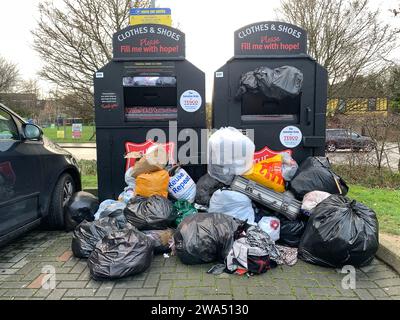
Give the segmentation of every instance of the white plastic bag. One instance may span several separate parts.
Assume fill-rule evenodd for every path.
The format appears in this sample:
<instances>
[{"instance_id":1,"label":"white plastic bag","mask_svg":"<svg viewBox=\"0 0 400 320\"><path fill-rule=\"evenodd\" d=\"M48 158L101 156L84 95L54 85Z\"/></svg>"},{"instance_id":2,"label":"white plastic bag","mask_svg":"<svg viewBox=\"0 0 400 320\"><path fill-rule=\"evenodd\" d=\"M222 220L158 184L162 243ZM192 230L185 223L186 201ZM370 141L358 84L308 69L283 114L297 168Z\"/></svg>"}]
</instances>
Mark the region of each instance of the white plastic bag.
<instances>
[{"instance_id":1,"label":"white plastic bag","mask_svg":"<svg viewBox=\"0 0 400 320\"><path fill-rule=\"evenodd\" d=\"M196 195L196 184L186 171L182 168L178 168L175 173L174 177L170 177L168 189L169 194L176 200L185 200L191 203L193 203L195 199Z\"/></svg>"},{"instance_id":2,"label":"white plastic bag","mask_svg":"<svg viewBox=\"0 0 400 320\"><path fill-rule=\"evenodd\" d=\"M301 209L306 212L310 213L317 205L331 196L331 194L326 192L318 191L314 191L308 193L304 196Z\"/></svg>"},{"instance_id":3,"label":"white plastic bag","mask_svg":"<svg viewBox=\"0 0 400 320\"><path fill-rule=\"evenodd\" d=\"M125 176L125 182L129 188L133 189L134 190L136 186L136 179L133 177L134 167L131 167L126 171Z\"/></svg>"},{"instance_id":4,"label":"white plastic bag","mask_svg":"<svg viewBox=\"0 0 400 320\"><path fill-rule=\"evenodd\" d=\"M126 208L126 203L113 200L104 200L100 205L98 210L95 215L95 220L98 220L109 216L112 214L117 212L118 210L122 211Z\"/></svg>"},{"instance_id":5,"label":"white plastic bag","mask_svg":"<svg viewBox=\"0 0 400 320\"><path fill-rule=\"evenodd\" d=\"M252 206L252 202L250 198L243 194L235 191L222 189L224 190L217 190L210 199L209 213L220 213L228 215L233 217L242 221L246 221L247 219L248 224L255 225L255 215L254 210Z\"/></svg>"},{"instance_id":6,"label":"white plastic bag","mask_svg":"<svg viewBox=\"0 0 400 320\"><path fill-rule=\"evenodd\" d=\"M280 221L278 218L274 217L264 217L259 221L258 225L262 230L270 236L271 240L276 241L278 241L280 237Z\"/></svg>"},{"instance_id":7,"label":"white plastic bag","mask_svg":"<svg viewBox=\"0 0 400 320\"><path fill-rule=\"evenodd\" d=\"M282 154L282 175L285 181L291 181L294 177L298 169L298 164L288 153L284 152L280 154Z\"/></svg>"},{"instance_id":8,"label":"white plastic bag","mask_svg":"<svg viewBox=\"0 0 400 320\"><path fill-rule=\"evenodd\" d=\"M122 193L118 196L118 201L123 202L126 204L135 196L136 184L136 180L133 176L134 168L132 167L126 171L125 176L125 182L127 186Z\"/></svg>"},{"instance_id":9,"label":"white plastic bag","mask_svg":"<svg viewBox=\"0 0 400 320\"><path fill-rule=\"evenodd\" d=\"M227 127L216 131L210 138L208 144L208 172L211 177L227 185L231 184L235 176L243 174L252 168L254 159L255 146L252 140L241 133L240 131L232 127Z\"/></svg>"}]
</instances>

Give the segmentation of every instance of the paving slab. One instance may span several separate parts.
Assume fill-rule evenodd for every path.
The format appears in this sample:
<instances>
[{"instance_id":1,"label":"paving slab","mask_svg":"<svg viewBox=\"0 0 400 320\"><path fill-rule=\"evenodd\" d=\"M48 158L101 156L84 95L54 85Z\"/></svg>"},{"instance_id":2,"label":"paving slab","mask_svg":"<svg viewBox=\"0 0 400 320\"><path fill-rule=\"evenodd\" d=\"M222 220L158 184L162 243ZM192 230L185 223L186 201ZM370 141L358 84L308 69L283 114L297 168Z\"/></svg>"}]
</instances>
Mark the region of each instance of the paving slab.
<instances>
[{"instance_id":1,"label":"paving slab","mask_svg":"<svg viewBox=\"0 0 400 320\"><path fill-rule=\"evenodd\" d=\"M114 281L94 281L91 277L85 260L80 260L72 256L70 250L72 233L35 231L0 249L0 299L16 300L20 299L77 300L86 299L119 300L123 299L132 300L152 299L159 300L325 300L392 300L398 300L400 295L400 275L393 269L376 258L369 266L356 270L355 288L347 289L343 287L345 274L341 274L338 270L319 267L300 261L293 267L281 266L262 275L250 277L224 274L216 276L205 273L213 265L191 266L183 265L177 257L172 256L166 260L162 255L154 258L152 266L145 273ZM43 269L53 267L55 271L54 289L50 286L52 282L46 282L47 288L41 288ZM42 249L38 253L37 248Z\"/></svg>"}]
</instances>

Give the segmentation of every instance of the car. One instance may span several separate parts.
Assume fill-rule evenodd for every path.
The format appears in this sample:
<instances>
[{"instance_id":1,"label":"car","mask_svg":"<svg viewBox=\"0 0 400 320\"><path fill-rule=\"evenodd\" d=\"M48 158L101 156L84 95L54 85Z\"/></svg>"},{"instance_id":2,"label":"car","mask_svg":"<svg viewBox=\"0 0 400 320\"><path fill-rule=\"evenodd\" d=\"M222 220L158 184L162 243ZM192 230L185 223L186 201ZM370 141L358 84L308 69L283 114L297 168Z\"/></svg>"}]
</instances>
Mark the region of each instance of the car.
<instances>
[{"instance_id":1,"label":"car","mask_svg":"<svg viewBox=\"0 0 400 320\"><path fill-rule=\"evenodd\" d=\"M363 150L367 152L371 152L376 144L370 137L364 136L352 131L344 129L326 129L326 152L334 152L338 149L350 149L354 151L358 151Z\"/></svg>"},{"instance_id":2,"label":"car","mask_svg":"<svg viewBox=\"0 0 400 320\"><path fill-rule=\"evenodd\" d=\"M12 239L40 225L48 229L57 230L64 228L64 207L74 193L81 190L81 176L77 161L71 154L43 136L43 131L37 126L26 121L4 105L0 103L0 245L4 245Z\"/></svg>"}]
</instances>

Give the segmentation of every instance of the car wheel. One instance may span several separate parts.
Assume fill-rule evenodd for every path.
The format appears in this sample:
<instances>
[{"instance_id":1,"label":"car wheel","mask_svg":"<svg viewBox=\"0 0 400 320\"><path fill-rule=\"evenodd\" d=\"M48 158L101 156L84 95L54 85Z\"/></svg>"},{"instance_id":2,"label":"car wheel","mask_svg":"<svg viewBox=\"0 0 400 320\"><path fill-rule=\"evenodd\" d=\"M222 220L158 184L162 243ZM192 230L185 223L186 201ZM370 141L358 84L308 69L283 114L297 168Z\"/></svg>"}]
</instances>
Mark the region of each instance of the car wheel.
<instances>
[{"instance_id":1,"label":"car wheel","mask_svg":"<svg viewBox=\"0 0 400 320\"><path fill-rule=\"evenodd\" d=\"M364 148L365 152L369 152L368 153L372 151L373 149L373 145L371 144L369 144Z\"/></svg>"},{"instance_id":2,"label":"car wheel","mask_svg":"<svg viewBox=\"0 0 400 320\"><path fill-rule=\"evenodd\" d=\"M70 174L64 173L59 179L54 189L49 209L49 213L44 222L46 228L53 230L59 230L64 228L64 208L76 190L76 186L74 180Z\"/></svg>"},{"instance_id":3,"label":"car wheel","mask_svg":"<svg viewBox=\"0 0 400 320\"><path fill-rule=\"evenodd\" d=\"M335 143L331 142L329 142L326 147L326 149L327 151L332 153L336 151L337 147L336 147Z\"/></svg>"}]
</instances>

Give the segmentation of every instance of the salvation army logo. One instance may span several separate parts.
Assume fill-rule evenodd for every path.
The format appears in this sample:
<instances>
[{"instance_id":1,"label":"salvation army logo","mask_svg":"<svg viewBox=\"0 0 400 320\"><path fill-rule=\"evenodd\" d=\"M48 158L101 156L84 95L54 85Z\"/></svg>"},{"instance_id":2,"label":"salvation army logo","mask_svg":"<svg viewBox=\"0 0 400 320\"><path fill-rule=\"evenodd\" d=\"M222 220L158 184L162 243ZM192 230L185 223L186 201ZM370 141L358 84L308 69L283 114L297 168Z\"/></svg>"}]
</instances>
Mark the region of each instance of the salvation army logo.
<instances>
[{"instance_id":1,"label":"salvation army logo","mask_svg":"<svg viewBox=\"0 0 400 320\"><path fill-rule=\"evenodd\" d=\"M280 134L280 141L282 145L288 148L294 148L300 145L300 144L302 140L302 133L300 129L294 126L288 126L283 129Z\"/></svg>"},{"instance_id":2,"label":"salvation army logo","mask_svg":"<svg viewBox=\"0 0 400 320\"><path fill-rule=\"evenodd\" d=\"M202 104L202 98L200 94L196 91L192 90L187 90L189 91L186 91L181 95L180 102L181 107L187 112L193 113L199 110Z\"/></svg>"}]
</instances>

